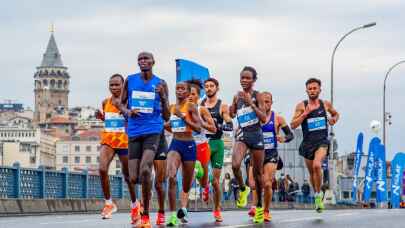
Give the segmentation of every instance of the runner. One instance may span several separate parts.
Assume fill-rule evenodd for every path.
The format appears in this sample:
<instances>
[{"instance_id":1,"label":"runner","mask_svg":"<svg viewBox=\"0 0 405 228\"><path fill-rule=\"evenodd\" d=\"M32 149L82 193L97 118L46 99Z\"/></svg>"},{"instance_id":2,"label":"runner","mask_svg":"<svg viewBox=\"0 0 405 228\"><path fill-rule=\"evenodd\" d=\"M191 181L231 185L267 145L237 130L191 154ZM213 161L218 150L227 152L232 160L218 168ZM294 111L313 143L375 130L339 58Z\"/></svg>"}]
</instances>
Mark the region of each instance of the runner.
<instances>
[{"instance_id":1,"label":"runner","mask_svg":"<svg viewBox=\"0 0 405 228\"><path fill-rule=\"evenodd\" d=\"M264 219L263 215L262 200L262 190L263 184L262 179L263 171L264 149L263 133L259 122L265 122L267 117L265 112L264 101L261 93L253 89L253 85L257 79L257 75L256 70L252 67L244 67L240 75L240 81L243 91L234 96L233 102L230 108L230 113L231 117L237 117L241 130L241 134L236 140L233 151L232 162L232 167L234 174L238 181L240 186L240 195L236 205L240 208L247 206L247 199L251 189L244 183L240 169L242 161L247 150L250 150L256 187L257 195L256 213L254 220L255 223L263 223Z\"/></svg>"},{"instance_id":2,"label":"runner","mask_svg":"<svg viewBox=\"0 0 405 228\"><path fill-rule=\"evenodd\" d=\"M273 179L277 170L277 166L280 158L279 157L277 149L278 143L287 143L291 141L294 137L292 132L288 125L283 117L275 113L272 109L272 94L268 92L262 92L264 100L267 118L266 122L262 122L262 126L264 141L265 153L265 157L263 165L264 167L264 174L263 178L264 184L264 222L271 222L272 217L269 211L272 197L272 189ZM284 136L279 135L280 129L283 130ZM253 173L251 169L249 176L251 177ZM254 181L250 181L251 184L254 185Z\"/></svg>"},{"instance_id":3,"label":"runner","mask_svg":"<svg viewBox=\"0 0 405 228\"><path fill-rule=\"evenodd\" d=\"M207 108L199 104L200 92L202 88L200 80L190 80L188 82L191 87L191 92L189 98L190 102L197 106L197 110L199 114L200 119L202 120L201 124L202 129L201 133L193 132L194 139L197 145L197 159L201 164L203 168L204 172L203 176L200 181L201 186L204 190L203 195L203 201L208 202L209 197L208 164L209 163L211 154L210 149L208 142L208 138L206 137L206 133L212 132L216 132L217 130L215 123L210 113Z\"/></svg>"},{"instance_id":4,"label":"runner","mask_svg":"<svg viewBox=\"0 0 405 228\"><path fill-rule=\"evenodd\" d=\"M131 180L135 180L139 176L142 187L142 194L143 210L140 223L141 227L150 227L149 206L152 182L151 178L152 174L152 165L157 152L164 123L163 118L169 115L167 92L167 84L157 76L153 74L152 69L155 63L153 55L147 52L141 52L138 56L138 62L141 72L133 75L129 75L125 82L121 100L122 104L121 109L128 115L129 156L129 168ZM138 222L138 218L134 218L131 223L135 224ZM139 205L137 209L139 212Z\"/></svg>"},{"instance_id":5,"label":"runner","mask_svg":"<svg viewBox=\"0 0 405 228\"><path fill-rule=\"evenodd\" d=\"M169 182L169 206L172 213L167 226L176 226L179 218L184 223L186 223L187 212L188 194L192 184L194 172L194 167L196 159L196 144L193 138L193 131L197 132L201 132L201 121L198 115L198 111L194 105L188 101L191 90L191 86L185 82L179 82L176 86L176 104L170 106L171 117L169 123L165 124L167 130L173 133L173 138L169 148L167 160L167 171ZM176 214L177 172L181 164L182 168L182 184L183 190L181 194L181 207Z\"/></svg>"},{"instance_id":6,"label":"runner","mask_svg":"<svg viewBox=\"0 0 405 228\"><path fill-rule=\"evenodd\" d=\"M290 126L294 129L301 125L303 133L303 140L299 149L300 156L303 156L310 175L310 181L313 187L315 194L315 210L320 213L324 211L323 198L324 194L321 193L322 171L322 161L327 157L329 145L328 134L328 123L332 126L338 121L339 115L330 102L319 99L319 96L321 92L321 80L314 78L309 78L306 83L306 90L309 99L299 103L296 107L294 116ZM330 118L327 117L327 113L331 114Z\"/></svg>"},{"instance_id":7,"label":"runner","mask_svg":"<svg viewBox=\"0 0 405 228\"><path fill-rule=\"evenodd\" d=\"M209 146L211 150L211 164L213 176L213 182L212 182L214 193L214 205L213 216L217 222L222 222L223 219L221 213L221 195L220 182L221 170L223 165L224 159L224 141L222 140L223 130L232 131L233 125L232 119L229 114L228 106L219 99L217 94L219 90L219 85L218 81L214 78L209 78L204 82L204 86L207 98L202 101L201 105L206 107L209 111L211 115L215 122L216 130L215 134L210 133L206 135L209 139ZM205 188L203 194L208 202L209 189Z\"/></svg>"},{"instance_id":8,"label":"runner","mask_svg":"<svg viewBox=\"0 0 405 228\"><path fill-rule=\"evenodd\" d=\"M128 167L128 138L125 132L125 124L126 120L117 107L119 107L121 92L123 86L124 80L123 76L119 74L113 74L109 80L109 89L112 96L106 99L102 102L102 111L98 110L96 112L96 118L100 120L104 121L104 129L101 134L101 146L99 170L102 188L105 200L105 204L101 214L103 219L111 219L113 213L117 211L117 206L112 202L108 172L111 162L116 154L118 155L121 163L122 171L125 180L127 184L131 199L131 215L135 215L135 204L136 200L134 188L134 184L130 182Z\"/></svg>"}]
</instances>

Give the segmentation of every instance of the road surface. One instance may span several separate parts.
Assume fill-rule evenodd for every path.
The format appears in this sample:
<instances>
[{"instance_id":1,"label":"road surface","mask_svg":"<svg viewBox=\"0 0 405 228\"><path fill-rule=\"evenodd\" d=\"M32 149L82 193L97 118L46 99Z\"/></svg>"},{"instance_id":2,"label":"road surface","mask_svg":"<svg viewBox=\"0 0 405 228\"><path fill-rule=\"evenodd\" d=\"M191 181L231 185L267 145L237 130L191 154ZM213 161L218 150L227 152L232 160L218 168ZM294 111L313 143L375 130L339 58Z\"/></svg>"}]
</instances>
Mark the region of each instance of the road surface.
<instances>
[{"instance_id":1,"label":"road surface","mask_svg":"<svg viewBox=\"0 0 405 228\"><path fill-rule=\"evenodd\" d=\"M374 209L358 209L356 210L330 210L320 214L314 212L309 210L281 210L273 211L273 222L263 225L254 225L247 216L247 211L227 211L223 213L224 221L222 224L214 224L211 213L207 212L197 212L189 214L189 224L180 226L181 227L233 227L237 228L244 227L298 228L310 227L313 228L368 228L374 227L381 228L405 228L405 209L392 210ZM112 220L101 220L98 215L92 214L51 215L37 216L9 217L0 217L0 228L11 228L72 228L129 228L133 227L129 223L129 218L127 213L117 213ZM152 214L153 222L156 214Z\"/></svg>"}]
</instances>

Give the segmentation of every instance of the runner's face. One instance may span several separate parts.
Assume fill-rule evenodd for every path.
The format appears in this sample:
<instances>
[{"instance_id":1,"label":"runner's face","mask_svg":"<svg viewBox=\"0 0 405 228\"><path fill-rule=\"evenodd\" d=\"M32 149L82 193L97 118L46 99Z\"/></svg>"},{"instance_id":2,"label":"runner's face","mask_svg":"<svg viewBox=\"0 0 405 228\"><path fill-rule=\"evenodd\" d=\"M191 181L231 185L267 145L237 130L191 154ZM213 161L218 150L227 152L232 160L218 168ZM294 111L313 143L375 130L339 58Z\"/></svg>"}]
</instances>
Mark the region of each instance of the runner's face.
<instances>
[{"instance_id":1,"label":"runner's face","mask_svg":"<svg viewBox=\"0 0 405 228\"><path fill-rule=\"evenodd\" d=\"M313 100L314 100L318 98L321 91L321 89L318 83L314 82L309 84L308 83L306 90L307 93L309 98Z\"/></svg>"},{"instance_id":2,"label":"runner's face","mask_svg":"<svg viewBox=\"0 0 405 228\"><path fill-rule=\"evenodd\" d=\"M148 71L152 70L153 64L154 66L154 61L152 57L152 56L145 54L140 54L138 57L138 64L142 72Z\"/></svg>"},{"instance_id":3,"label":"runner's face","mask_svg":"<svg viewBox=\"0 0 405 228\"><path fill-rule=\"evenodd\" d=\"M242 71L240 75L240 83L243 89L249 89L253 87L254 82L254 78L252 72L248 71L244 70L246 71Z\"/></svg>"},{"instance_id":4,"label":"runner's face","mask_svg":"<svg viewBox=\"0 0 405 228\"><path fill-rule=\"evenodd\" d=\"M109 89L112 95L116 97L120 96L122 88L122 80L118 77L114 77L109 80Z\"/></svg>"},{"instance_id":5,"label":"runner's face","mask_svg":"<svg viewBox=\"0 0 405 228\"><path fill-rule=\"evenodd\" d=\"M270 111L272 106L272 95L265 93L263 96L264 101L265 105L266 111Z\"/></svg>"},{"instance_id":6,"label":"runner's face","mask_svg":"<svg viewBox=\"0 0 405 228\"><path fill-rule=\"evenodd\" d=\"M187 84L185 83L178 83L176 86L176 95L177 99L181 100L185 100L184 99L188 98L189 94L190 94L189 92L189 88Z\"/></svg>"},{"instance_id":7,"label":"runner's face","mask_svg":"<svg viewBox=\"0 0 405 228\"><path fill-rule=\"evenodd\" d=\"M216 95L218 87L217 89L217 87L214 82L209 81L207 82L206 82L204 86L206 94L209 97L214 97Z\"/></svg>"},{"instance_id":8,"label":"runner's face","mask_svg":"<svg viewBox=\"0 0 405 228\"><path fill-rule=\"evenodd\" d=\"M198 91L195 87L191 87L191 91L189 97L188 97L190 102L195 103L193 104L197 104L199 99L199 95Z\"/></svg>"}]
</instances>

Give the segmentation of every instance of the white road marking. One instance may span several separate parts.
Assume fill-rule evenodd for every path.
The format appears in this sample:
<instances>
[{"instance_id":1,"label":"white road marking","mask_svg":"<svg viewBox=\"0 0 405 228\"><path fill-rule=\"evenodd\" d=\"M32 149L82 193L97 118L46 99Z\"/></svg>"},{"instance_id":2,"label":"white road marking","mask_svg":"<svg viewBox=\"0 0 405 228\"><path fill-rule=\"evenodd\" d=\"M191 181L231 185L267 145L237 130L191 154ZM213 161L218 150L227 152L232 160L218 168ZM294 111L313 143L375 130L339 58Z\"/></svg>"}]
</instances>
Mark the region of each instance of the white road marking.
<instances>
[{"instance_id":1,"label":"white road marking","mask_svg":"<svg viewBox=\"0 0 405 228\"><path fill-rule=\"evenodd\" d=\"M316 220L323 219L320 217L308 217L306 218L301 218L293 219L281 220L280 223L284 223L297 222L303 221Z\"/></svg>"}]
</instances>

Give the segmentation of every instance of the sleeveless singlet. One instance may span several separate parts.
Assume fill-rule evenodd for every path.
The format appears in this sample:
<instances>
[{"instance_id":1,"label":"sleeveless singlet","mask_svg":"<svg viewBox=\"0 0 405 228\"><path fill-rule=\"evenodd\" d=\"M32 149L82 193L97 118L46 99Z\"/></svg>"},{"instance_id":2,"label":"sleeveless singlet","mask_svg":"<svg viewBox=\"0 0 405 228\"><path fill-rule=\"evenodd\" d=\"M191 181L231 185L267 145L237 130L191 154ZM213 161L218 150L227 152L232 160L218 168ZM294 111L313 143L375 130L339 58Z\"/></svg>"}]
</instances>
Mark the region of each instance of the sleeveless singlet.
<instances>
[{"instance_id":1,"label":"sleeveless singlet","mask_svg":"<svg viewBox=\"0 0 405 228\"><path fill-rule=\"evenodd\" d=\"M310 143L315 142L315 143L321 140L327 139L328 137L328 130L327 115L326 110L324 104L322 100L319 100L320 104L319 108L311 112L302 123L301 125L303 133L303 142ZM305 108L308 104L308 100L303 101Z\"/></svg>"},{"instance_id":2,"label":"sleeveless singlet","mask_svg":"<svg viewBox=\"0 0 405 228\"><path fill-rule=\"evenodd\" d=\"M239 99L237 105L237 119L242 132L246 132L259 131L261 130L260 122L255 112L252 107L248 106L243 99ZM253 102L258 106L257 98L256 97L258 92L257 91L253 91L252 98Z\"/></svg>"},{"instance_id":3,"label":"sleeveless singlet","mask_svg":"<svg viewBox=\"0 0 405 228\"><path fill-rule=\"evenodd\" d=\"M262 125L263 136L264 140L264 144L265 150L276 150L277 148L277 137L275 121L275 114L272 110L271 115L271 116L269 120L266 124Z\"/></svg>"},{"instance_id":4,"label":"sleeveless singlet","mask_svg":"<svg viewBox=\"0 0 405 228\"><path fill-rule=\"evenodd\" d=\"M215 134L209 133L205 135L210 139L221 139L223 134L223 132L222 128L224 120L222 116L221 115L221 106L222 102L219 98L217 101L217 102L214 107L210 108L207 107L211 115L214 120L217 130ZM202 106L205 106L206 100L205 98L202 102Z\"/></svg>"},{"instance_id":5,"label":"sleeveless singlet","mask_svg":"<svg viewBox=\"0 0 405 228\"><path fill-rule=\"evenodd\" d=\"M100 144L109 146L114 149L128 149L128 138L125 132L125 127L126 122L124 117L116 106L114 106L112 102L112 98L109 98L103 107L104 116L105 116L104 124L104 128L101 134L101 140Z\"/></svg>"},{"instance_id":6,"label":"sleeveless singlet","mask_svg":"<svg viewBox=\"0 0 405 228\"><path fill-rule=\"evenodd\" d=\"M185 121L181 118L175 115L175 105L172 105L170 108L170 114L171 112L170 121L169 119L170 123L171 129L173 133L188 133L192 134L192 130L190 126L187 125ZM186 119L190 119L191 117L189 113L188 108L190 103L189 102L185 102L180 108L180 112L184 114Z\"/></svg>"}]
</instances>

